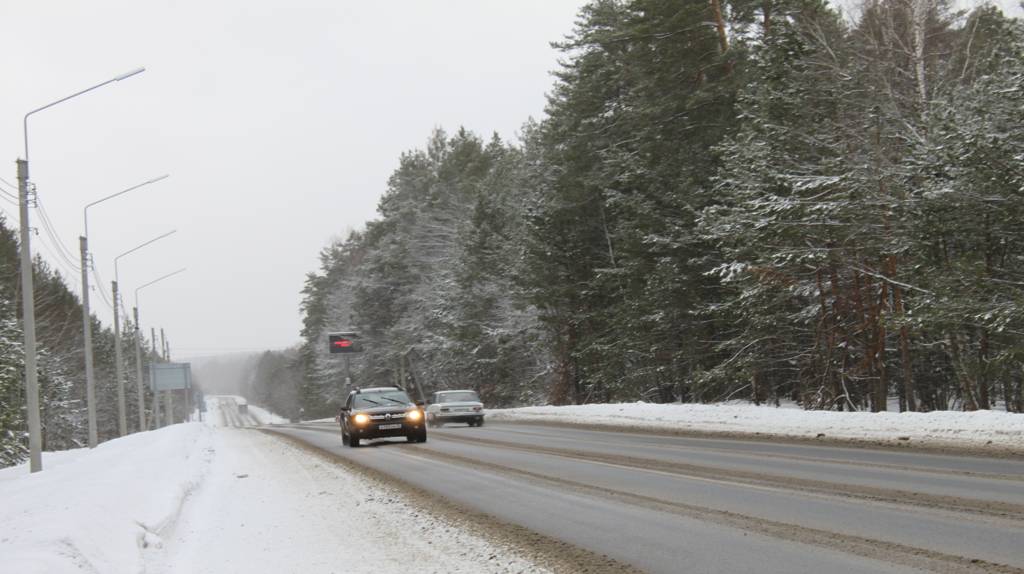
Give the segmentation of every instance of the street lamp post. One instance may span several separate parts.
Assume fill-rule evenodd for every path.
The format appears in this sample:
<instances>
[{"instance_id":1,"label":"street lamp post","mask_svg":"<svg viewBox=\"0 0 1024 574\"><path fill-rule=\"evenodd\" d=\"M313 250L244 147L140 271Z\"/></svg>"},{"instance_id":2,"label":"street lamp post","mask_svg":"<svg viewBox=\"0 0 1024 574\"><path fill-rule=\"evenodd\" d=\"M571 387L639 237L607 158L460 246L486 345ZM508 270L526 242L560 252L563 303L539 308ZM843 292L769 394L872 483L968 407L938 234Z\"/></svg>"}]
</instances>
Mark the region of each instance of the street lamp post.
<instances>
[{"instance_id":1,"label":"street lamp post","mask_svg":"<svg viewBox=\"0 0 1024 574\"><path fill-rule=\"evenodd\" d=\"M30 243L29 198L29 165L28 120L30 116L81 95L111 83L123 80L143 72L146 68L140 68L75 93L28 112L23 119L24 159L17 160L17 171L19 194L20 238L20 267L22 297L25 375L27 418L29 436L30 472L42 471L41 452L42 443L38 385L35 327L32 261Z\"/></svg>"},{"instance_id":2,"label":"street lamp post","mask_svg":"<svg viewBox=\"0 0 1024 574\"><path fill-rule=\"evenodd\" d=\"M139 320L138 295L140 291L148 287L185 271L187 268L181 268L142 285L135 290L134 306L135 332L136 371L138 381L142 382L142 363L141 334ZM159 408L159 392L154 387L153 392L153 414L154 430L160 427Z\"/></svg>"},{"instance_id":3,"label":"street lamp post","mask_svg":"<svg viewBox=\"0 0 1024 574\"><path fill-rule=\"evenodd\" d=\"M112 282L112 293L114 306L115 362L115 370L118 389L119 413L119 424L123 436L127 428L127 421L124 384L124 373L121 341L119 309L120 305L118 263L120 259L176 232L175 229L145 242L117 256L114 260L115 278ZM137 380L138 402L138 428L140 432L146 430L144 394L144 389L142 380L140 375ZM137 326L138 317L136 312L135 321Z\"/></svg>"},{"instance_id":4,"label":"street lamp post","mask_svg":"<svg viewBox=\"0 0 1024 574\"><path fill-rule=\"evenodd\" d=\"M98 442L98 434L96 412L94 363L93 356L91 315L89 305L89 283L88 276L89 262L88 241L89 233L88 218L89 208L147 185L163 180L170 176L166 174L123 190L87 204L83 209L84 233L80 238L82 282L82 299L84 350L86 379L86 392L89 444L89 448L95 448ZM126 436L126 420L122 409L119 413L119 436ZM123 388L119 386L119 407L123 407Z\"/></svg>"}]
</instances>

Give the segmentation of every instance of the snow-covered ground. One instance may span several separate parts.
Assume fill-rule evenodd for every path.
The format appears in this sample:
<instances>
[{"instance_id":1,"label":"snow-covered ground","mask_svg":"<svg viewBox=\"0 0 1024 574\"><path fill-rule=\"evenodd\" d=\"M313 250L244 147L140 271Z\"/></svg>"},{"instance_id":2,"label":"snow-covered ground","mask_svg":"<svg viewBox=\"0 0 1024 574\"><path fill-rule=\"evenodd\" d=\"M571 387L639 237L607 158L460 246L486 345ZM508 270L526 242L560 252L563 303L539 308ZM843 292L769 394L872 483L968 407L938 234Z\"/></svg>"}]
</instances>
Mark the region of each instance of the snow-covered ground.
<instances>
[{"instance_id":1,"label":"snow-covered ground","mask_svg":"<svg viewBox=\"0 0 1024 574\"><path fill-rule=\"evenodd\" d=\"M160 532L173 522L185 500L208 476L213 458L213 428L190 422L157 431L137 434L102 444L93 450L81 449L60 453L43 453L43 473L29 474L26 465L0 470L0 571L28 573L99 572L143 572L145 547L159 542Z\"/></svg>"},{"instance_id":2,"label":"snow-covered ground","mask_svg":"<svg viewBox=\"0 0 1024 574\"><path fill-rule=\"evenodd\" d=\"M288 424L290 421L286 418L273 413L256 405L248 404L248 412L253 415L261 424Z\"/></svg>"},{"instance_id":3,"label":"snow-covered ground","mask_svg":"<svg viewBox=\"0 0 1024 574\"><path fill-rule=\"evenodd\" d=\"M639 403L597 404L573 406L549 406L487 410L488 420L545 422L629 427L664 431L668 430L734 434L755 434L792 437L833 439L940 446L983 446L994 449L1024 450L1024 415L993 411L962 412L940 411L926 413L805 411L801 409L730 404L714 405L684 404L653 404Z\"/></svg>"},{"instance_id":4,"label":"snow-covered ground","mask_svg":"<svg viewBox=\"0 0 1024 574\"><path fill-rule=\"evenodd\" d=\"M94 449L44 454L44 472L30 475L25 465L0 471L0 571L24 573L153 573L157 574L243 572L250 574L289 572L317 573L496 572L538 572L544 570L498 546L418 508L389 487L357 475L275 437L254 430L222 427L220 417L210 416L205 423L186 423L110 441ZM217 397L211 397L209 413L217 412Z\"/></svg>"}]
</instances>

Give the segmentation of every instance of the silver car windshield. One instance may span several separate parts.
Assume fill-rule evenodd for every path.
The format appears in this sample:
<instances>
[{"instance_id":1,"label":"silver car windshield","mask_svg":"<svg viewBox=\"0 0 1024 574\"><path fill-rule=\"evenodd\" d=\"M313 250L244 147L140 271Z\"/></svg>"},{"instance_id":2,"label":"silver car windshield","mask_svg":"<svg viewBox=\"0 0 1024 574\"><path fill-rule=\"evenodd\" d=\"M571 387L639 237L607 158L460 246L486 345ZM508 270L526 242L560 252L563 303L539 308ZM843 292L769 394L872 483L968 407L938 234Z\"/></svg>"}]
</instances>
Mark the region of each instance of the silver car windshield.
<instances>
[{"instance_id":1,"label":"silver car windshield","mask_svg":"<svg viewBox=\"0 0 1024 574\"><path fill-rule=\"evenodd\" d=\"M477 393L470 391L464 391L462 392L456 392L439 394L437 402L442 403L465 402L480 402Z\"/></svg>"}]
</instances>

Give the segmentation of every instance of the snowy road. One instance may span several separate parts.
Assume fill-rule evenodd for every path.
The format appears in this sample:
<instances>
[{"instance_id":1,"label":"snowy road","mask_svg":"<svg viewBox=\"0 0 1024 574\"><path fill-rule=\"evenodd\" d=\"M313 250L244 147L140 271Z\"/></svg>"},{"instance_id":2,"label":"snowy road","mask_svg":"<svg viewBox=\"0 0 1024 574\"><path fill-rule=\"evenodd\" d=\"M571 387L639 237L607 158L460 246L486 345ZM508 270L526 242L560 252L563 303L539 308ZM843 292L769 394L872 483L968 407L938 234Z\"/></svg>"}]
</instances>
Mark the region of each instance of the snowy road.
<instances>
[{"instance_id":1,"label":"snowy road","mask_svg":"<svg viewBox=\"0 0 1024 574\"><path fill-rule=\"evenodd\" d=\"M1017 459L987 459L896 451L623 433L517 424L492 424L482 428L452 427L432 431L426 445L379 441L364 449L343 448L335 425L327 423L273 426L271 430L365 467L392 476L458 504L651 572L898 572L926 570L949 572L1024 572L1024 461Z\"/></svg>"}]
</instances>

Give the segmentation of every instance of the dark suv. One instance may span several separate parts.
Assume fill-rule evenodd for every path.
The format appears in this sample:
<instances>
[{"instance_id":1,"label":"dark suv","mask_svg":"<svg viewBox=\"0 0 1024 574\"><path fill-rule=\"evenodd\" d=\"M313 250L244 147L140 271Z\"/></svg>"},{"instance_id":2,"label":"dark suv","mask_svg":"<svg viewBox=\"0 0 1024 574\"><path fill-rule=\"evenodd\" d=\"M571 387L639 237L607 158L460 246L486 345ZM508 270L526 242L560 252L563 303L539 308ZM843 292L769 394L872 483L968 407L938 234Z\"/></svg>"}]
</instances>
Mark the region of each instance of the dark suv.
<instances>
[{"instance_id":1,"label":"dark suv","mask_svg":"<svg viewBox=\"0 0 1024 574\"><path fill-rule=\"evenodd\" d=\"M363 439L405 436L409 442L427 442L427 432L422 408L411 400L405 392L397 387L377 387L355 390L350 393L338 416L341 429L343 443L353 447L358 447Z\"/></svg>"}]
</instances>

